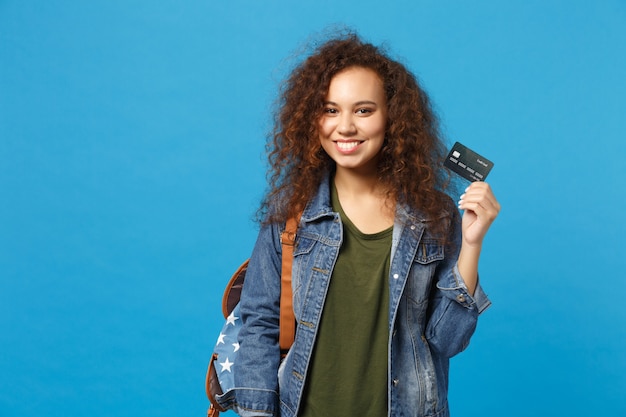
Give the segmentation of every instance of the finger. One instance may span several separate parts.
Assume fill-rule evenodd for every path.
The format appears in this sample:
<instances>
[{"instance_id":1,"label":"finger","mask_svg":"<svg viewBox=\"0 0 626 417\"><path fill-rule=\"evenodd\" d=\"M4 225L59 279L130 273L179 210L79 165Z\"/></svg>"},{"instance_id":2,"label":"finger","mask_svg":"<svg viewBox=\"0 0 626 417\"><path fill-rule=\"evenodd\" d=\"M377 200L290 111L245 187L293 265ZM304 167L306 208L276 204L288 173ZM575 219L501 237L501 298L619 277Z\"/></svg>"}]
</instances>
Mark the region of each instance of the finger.
<instances>
[{"instance_id":1,"label":"finger","mask_svg":"<svg viewBox=\"0 0 626 417\"><path fill-rule=\"evenodd\" d=\"M500 209L500 205L493 192L492 189L488 183L480 182L475 182L474 184L473 190L478 190L480 193L482 190L484 196L491 204L494 207L499 211Z\"/></svg>"},{"instance_id":2,"label":"finger","mask_svg":"<svg viewBox=\"0 0 626 417\"><path fill-rule=\"evenodd\" d=\"M500 205L488 184L481 182L475 182L465 189L465 193L460 197L460 201L469 202L478 202L485 206L485 207L490 206L499 212L500 208Z\"/></svg>"},{"instance_id":3,"label":"finger","mask_svg":"<svg viewBox=\"0 0 626 417\"><path fill-rule=\"evenodd\" d=\"M472 194L468 195L462 196L459 202L459 206L465 205L470 203L479 205L483 208L488 211L492 211L498 213L500 210L500 206L497 200L486 195L481 195Z\"/></svg>"},{"instance_id":4,"label":"finger","mask_svg":"<svg viewBox=\"0 0 626 417\"><path fill-rule=\"evenodd\" d=\"M474 212L478 217L478 218L486 221L491 222L496 218L499 212L499 207L492 205L490 201L486 199L480 199L482 200L473 201L463 200L459 202L459 209L464 210L468 210Z\"/></svg>"},{"instance_id":5,"label":"finger","mask_svg":"<svg viewBox=\"0 0 626 417\"><path fill-rule=\"evenodd\" d=\"M493 193L489 184L482 182L474 182L467 187L464 192L465 195L481 195L490 196L495 199Z\"/></svg>"},{"instance_id":6,"label":"finger","mask_svg":"<svg viewBox=\"0 0 626 417\"><path fill-rule=\"evenodd\" d=\"M470 208L465 209L463 217L465 222L464 221L465 227L471 227L474 231L481 230L483 235L494 222L496 218L496 213L490 213L478 206Z\"/></svg>"},{"instance_id":7,"label":"finger","mask_svg":"<svg viewBox=\"0 0 626 417\"><path fill-rule=\"evenodd\" d=\"M479 203L491 205L495 207L496 203L495 199L490 197L484 190L476 189L468 189L464 194L459 197L459 203L463 202L468 203Z\"/></svg>"}]
</instances>

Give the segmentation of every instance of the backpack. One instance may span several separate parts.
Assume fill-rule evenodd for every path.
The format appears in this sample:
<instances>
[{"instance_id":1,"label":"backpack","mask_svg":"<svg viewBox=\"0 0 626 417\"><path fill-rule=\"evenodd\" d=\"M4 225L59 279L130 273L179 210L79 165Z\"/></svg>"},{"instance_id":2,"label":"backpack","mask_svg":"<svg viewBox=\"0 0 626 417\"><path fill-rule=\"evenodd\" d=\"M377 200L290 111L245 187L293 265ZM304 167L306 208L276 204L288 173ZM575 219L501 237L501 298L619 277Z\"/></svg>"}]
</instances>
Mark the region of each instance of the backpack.
<instances>
[{"instance_id":1,"label":"backpack","mask_svg":"<svg viewBox=\"0 0 626 417\"><path fill-rule=\"evenodd\" d=\"M226 320L216 343L207 371L205 382L206 395L211 403L207 413L208 417L218 417L220 412L225 412L230 406L219 402L222 397L234 388L234 378L232 366L236 359L239 346L237 337L242 324L239 312L239 301L244 282L249 260L246 260L235 272L227 284L222 300L222 313ZM299 218L292 218L287 221L285 229L281 235L282 257L281 280L280 319L280 337L279 342L282 355L286 355L294 340L295 334L295 319L292 302L291 274L292 270L293 251Z\"/></svg>"}]
</instances>

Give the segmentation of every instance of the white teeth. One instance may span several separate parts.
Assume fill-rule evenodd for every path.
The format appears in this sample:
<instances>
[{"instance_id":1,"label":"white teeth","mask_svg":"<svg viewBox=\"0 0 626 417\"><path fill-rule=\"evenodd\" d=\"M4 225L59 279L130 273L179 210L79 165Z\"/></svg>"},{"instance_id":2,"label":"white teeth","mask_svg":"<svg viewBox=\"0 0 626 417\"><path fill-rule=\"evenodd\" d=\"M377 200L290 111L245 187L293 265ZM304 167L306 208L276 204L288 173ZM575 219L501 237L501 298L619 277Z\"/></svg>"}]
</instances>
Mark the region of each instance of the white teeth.
<instances>
[{"instance_id":1,"label":"white teeth","mask_svg":"<svg viewBox=\"0 0 626 417\"><path fill-rule=\"evenodd\" d=\"M351 150L355 148L359 145L359 142L358 141L355 141L351 142L337 142L337 145L340 150L346 151Z\"/></svg>"}]
</instances>

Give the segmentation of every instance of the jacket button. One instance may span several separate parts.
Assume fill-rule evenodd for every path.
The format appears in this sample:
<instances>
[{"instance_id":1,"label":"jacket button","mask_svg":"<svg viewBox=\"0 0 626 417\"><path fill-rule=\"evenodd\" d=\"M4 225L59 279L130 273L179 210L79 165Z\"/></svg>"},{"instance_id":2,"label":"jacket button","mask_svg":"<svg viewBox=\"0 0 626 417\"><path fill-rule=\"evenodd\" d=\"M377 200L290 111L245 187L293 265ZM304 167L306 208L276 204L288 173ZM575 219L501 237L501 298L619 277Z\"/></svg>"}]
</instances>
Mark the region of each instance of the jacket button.
<instances>
[{"instance_id":1,"label":"jacket button","mask_svg":"<svg viewBox=\"0 0 626 417\"><path fill-rule=\"evenodd\" d=\"M458 302L462 303L465 302L465 298L463 294L459 294L456 298Z\"/></svg>"},{"instance_id":2,"label":"jacket button","mask_svg":"<svg viewBox=\"0 0 626 417\"><path fill-rule=\"evenodd\" d=\"M399 382L399 381L398 379L394 379L392 382L393 386L397 386Z\"/></svg>"},{"instance_id":3,"label":"jacket button","mask_svg":"<svg viewBox=\"0 0 626 417\"><path fill-rule=\"evenodd\" d=\"M393 275L394 280L395 279L398 279L399 277L399 273L398 275L397 273Z\"/></svg>"}]
</instances>

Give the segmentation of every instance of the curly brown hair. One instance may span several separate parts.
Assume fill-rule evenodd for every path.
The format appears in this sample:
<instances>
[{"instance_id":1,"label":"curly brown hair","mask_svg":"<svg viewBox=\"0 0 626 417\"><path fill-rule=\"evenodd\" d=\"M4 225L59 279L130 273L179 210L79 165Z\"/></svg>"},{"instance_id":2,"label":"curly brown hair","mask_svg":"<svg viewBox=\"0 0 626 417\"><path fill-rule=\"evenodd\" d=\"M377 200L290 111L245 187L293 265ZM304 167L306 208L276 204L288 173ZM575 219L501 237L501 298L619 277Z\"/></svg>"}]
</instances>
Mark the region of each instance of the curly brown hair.
<instances>
[{"instance_id":1,"label":"curly brown hair","mask_svg":"<svg viewBox=\"0 0 626 417\"><path fill-rule=\"evenodd\" d=\"M317 130L331 80L339 72L351 67L362 67L375 71L383 82L388 108L388 116L385 138L378 167L379 177L390 201L407 205L431 218L437 218L450 207L450 201L445 192L450 184L450 174L442 165L446 150L439 132L438 121L431 107L429 99L412 73L402 64L390 58L382 49L363 41L355 33L348 33L333 38L320 45L314 52L292 71L282 88L272 135L268 142L269 175L269 189L259 211L263 223L281 222L301 211L316 192L322 179L334 169L334 161L323 151Z\"/></svg>"}]
</instances>

